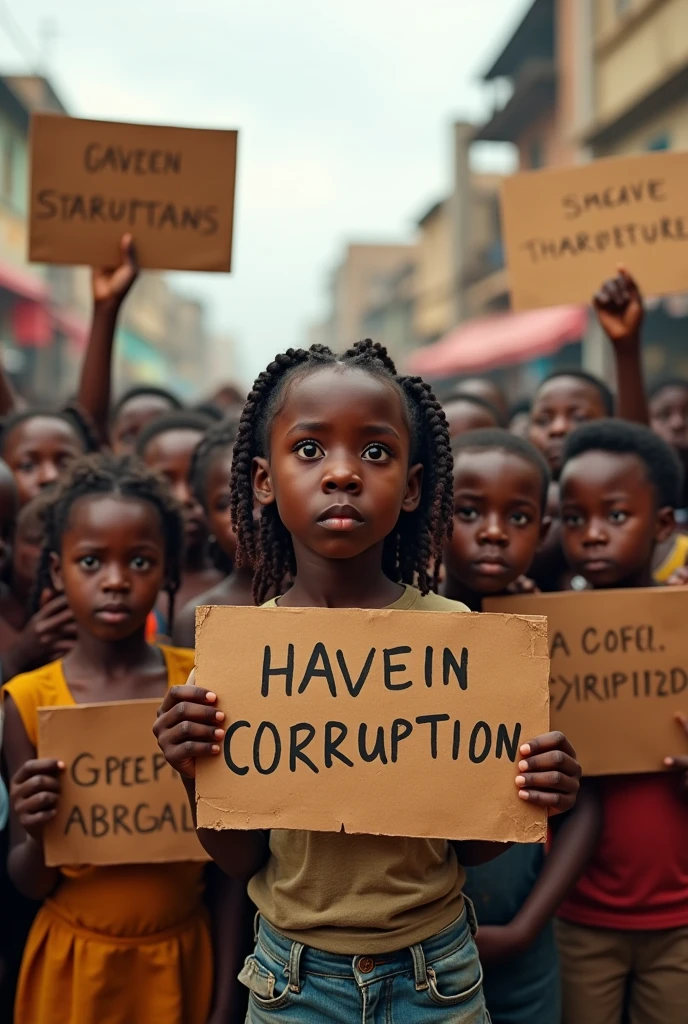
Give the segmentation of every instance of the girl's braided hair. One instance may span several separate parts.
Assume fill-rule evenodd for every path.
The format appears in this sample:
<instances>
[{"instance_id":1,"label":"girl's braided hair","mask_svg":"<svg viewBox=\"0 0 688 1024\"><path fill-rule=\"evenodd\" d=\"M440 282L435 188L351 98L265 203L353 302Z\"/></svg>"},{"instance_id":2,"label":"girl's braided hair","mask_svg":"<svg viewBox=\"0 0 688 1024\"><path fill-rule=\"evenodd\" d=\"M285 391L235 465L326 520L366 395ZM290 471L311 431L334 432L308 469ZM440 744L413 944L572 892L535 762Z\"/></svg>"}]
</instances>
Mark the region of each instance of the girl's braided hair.
<instances>
[{"instance_id":1,"label":"girl's braided hair","mask_svg":"<svg viewBox=\"0 0 688 1024\"><path fill-rule=\"evenodd\" d=\"M291 349L277 356L256 380L244 406L234 449L231 484L232 496L231 515L238 539L237 564L251 564L254 568L254 600L260 605L269 593L277 597L297 571L291 537L281 521L275 503L262 507L259 525L253 522L252 462L256 456L269 456L269 439L271 423L281 404L288 383L324 367L336 365L363 370L396 387L401 395L408 419L411 438L410 462L423 464L423 479L421 499L417 511L400 515L396 528L386 539L383 552L383 570L393 581L414 584L424 593L437 587L444 540L451 536L453 521L453 462L446 418L430 387L419 377L400 375L384 347L368 339L359 342L339 357L324 345L314 345L307 349Z\"/></svg>"},{"instance_id":2,"label":"girl's braided hair","mask_svg":"<svg viewBox=\"0 0 688 1024\"><path fill-rule=\"evenodd\" d=\"M45 533L33 596L34 611L38 610L41 596L45 589L51 589L51 554L60 554L63 536L74 503L84 497L96 495L112 495L148 502L156 508L161 520L161 532L165 542L165 584L169 605L168 618L171 630L174 613L174 602L181 578L181 563L184 547L184 529L181 511L162 477L147 468L136 458L129 456L118 457L105 453L80 457L67 468L42 512L42 517Z\"/></svg>"}]
</instances>

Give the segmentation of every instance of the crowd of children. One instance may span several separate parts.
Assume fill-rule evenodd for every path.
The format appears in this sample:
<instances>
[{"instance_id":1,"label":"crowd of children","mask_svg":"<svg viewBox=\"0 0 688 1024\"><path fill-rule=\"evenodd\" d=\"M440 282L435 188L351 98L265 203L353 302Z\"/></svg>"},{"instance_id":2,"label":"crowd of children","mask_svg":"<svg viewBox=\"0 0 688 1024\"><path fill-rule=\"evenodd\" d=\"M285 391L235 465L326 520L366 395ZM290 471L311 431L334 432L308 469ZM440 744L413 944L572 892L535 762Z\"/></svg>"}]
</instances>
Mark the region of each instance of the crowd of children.
<instances>
[{"instance_id":1,"label":"crowd of children","mask_svg":"<svg viewBox=\"0 0 688 1024\"><path fill-rule=\"evenodd\" d=\"M278 354L241 404L232 392L191 409L160 387L138 387L111 403L110 370L118 311L137 274L132 239L123 238L121 266L93 274L94 315L78 393L63 409L28 409L4 379L0 388L0 661L4 694L0 815L3 837L0 942L0 1021L21 1024L263 1024L267 1021L384 1024L686 1024L688 1007L688 759L680 748L667 750L664 773L588 779L565 735L554 731L523 742L513 781L518 798L547 809L551 826L548 847L295 831L198 831L211 863L48 867L42 837L60 802L62 762L38 756L37 708L154 697L161 703L153 729L166 759L180 774L194 815L195 761L219 756L230 711L192 678L195 608L204 604L374 608L479 613L487 596L564 590L610 589L688 583L688 380L661 380L646 393L641 369L642 297L623 267L593 299L616 359L617 393L581 369L559 370L540 383L530 401L511 410L491 379L464 379L437 397L422 379L401 375L382 347L364 340L338 356L322 345Z\"/></svg>"}]
</instances>

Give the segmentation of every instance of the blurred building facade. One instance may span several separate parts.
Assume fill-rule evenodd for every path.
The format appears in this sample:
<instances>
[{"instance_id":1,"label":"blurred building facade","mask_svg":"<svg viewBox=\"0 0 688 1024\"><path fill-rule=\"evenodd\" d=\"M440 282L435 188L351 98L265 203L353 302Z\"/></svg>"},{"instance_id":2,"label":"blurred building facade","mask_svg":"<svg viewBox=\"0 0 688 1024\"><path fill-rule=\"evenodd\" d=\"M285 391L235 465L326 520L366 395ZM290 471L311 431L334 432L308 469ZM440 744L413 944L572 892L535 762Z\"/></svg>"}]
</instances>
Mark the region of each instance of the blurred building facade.
<instances>
[{"instance_id":1,"label":"blurred building facade","mask_svg":"<svg viewBox=\"0 0 688 1024\"><path fill-rule=\"evenodd\" d=\"M28 264L29 130L31 112L40 110L61 114L68 113L49 81L40 75L0 75L0 338L5 366L18 389L32 400L53 403L75 392L80 363L87 340L91 310L90 271L85 267L41 266ZM175 292L162 274L148 272L141 275L125 304L116 344L116 380L118 389L137 383L153 383L169 386L186 398L207 386L206 366L209 336L203 304Z\"/></svg>"}]
</instances>

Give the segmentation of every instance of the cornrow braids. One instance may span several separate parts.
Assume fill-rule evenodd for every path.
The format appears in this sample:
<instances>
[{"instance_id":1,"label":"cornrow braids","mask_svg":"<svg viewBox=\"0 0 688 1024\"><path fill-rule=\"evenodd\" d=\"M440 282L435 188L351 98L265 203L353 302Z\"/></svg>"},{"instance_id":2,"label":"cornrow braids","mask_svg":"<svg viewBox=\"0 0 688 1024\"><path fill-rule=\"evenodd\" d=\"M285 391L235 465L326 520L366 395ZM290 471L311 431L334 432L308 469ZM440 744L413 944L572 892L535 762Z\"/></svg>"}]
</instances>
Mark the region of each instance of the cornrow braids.
<instances>
[{"instance_id":1,"label":"cornrow braids","mask_svg":"<svg viewBox=\"0 0 688 1024\"><path fill-rule=\"evenodd\" d=\"M400 516L395 530L386 538L383 550L383 570L393 581L414 584L424 593L437 588L443 545L450 536L453 522L453 461L446 417L430 386L419 377L399 375L394 363L383 346L367 338L337 357L327 346L314 345L307 349L290 349L278 355L257 378L244 406L234 447L231 486L232 496L231 513L238 540L237 565L250 564L254 569L254 600L260 605L269 593L277 597L297 571L291 537L281 520L275 504L262 507L259 525L253 522L252 462L255 457L268 456L271 422L281 406L288 383L325 367L337 365L361 369L398 388L408 418L411 441L410 461L423 463L424 471L420 504L417 511Z\"/></svg>"},{"instance_id":2,"label":"cornrow braids","mask_svg":"<svg viewBox=\"0 0 688 1024\"><path fill-rule=\"evenodd\" d=\"M41 595L45 589L51 587L50 567L52 553L59 554L63 536L73 504L81 498L94 495L115 495L151 503L158 512L165 541L165 587L168 597L168 617L171 630L173 621L175 596L180 586L184 543L184 528L181 510L169 490L163 478L147 468L136 458L129 456L116 457L108 453L80 457L69 466L42 511L42 519L45 533L32 601L34 610L38 610Z\"/></svg>"}]
</instances>

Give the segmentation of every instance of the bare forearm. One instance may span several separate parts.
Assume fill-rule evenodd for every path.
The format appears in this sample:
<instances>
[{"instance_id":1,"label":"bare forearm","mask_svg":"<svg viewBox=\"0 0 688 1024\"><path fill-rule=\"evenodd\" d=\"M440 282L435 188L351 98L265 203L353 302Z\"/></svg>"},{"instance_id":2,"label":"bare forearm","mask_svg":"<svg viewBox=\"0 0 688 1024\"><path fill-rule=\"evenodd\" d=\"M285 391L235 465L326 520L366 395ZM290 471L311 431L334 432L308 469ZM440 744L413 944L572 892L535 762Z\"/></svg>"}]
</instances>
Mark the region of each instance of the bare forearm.
<instances>
[{"instance_id":1,"label":"bare forearm","mask_svg":"<svg viewBox=\"0 0 688 1024\"><path fill-rule=\"evenodd\" d=\"M641 341L639 334L631 342L627 342L622 349L614 349L616 367L618 398L618 406L617 413L620 418L645 425L649 424L649 414L643 378Z\"/></svg>"},{"instance_id":2,"label":"bare forearm","mask_svg":"<svg viewBox=\"0 0 688 1024\"><path fill-rule=\"evenodd\" d=\"M95 302L94 307L90 335L82 369L77 398L78 403L89 415L95 424L102 440L107 441L110 406L113 344L120 305L112 302L104 303Z\"/></svg>"},{"instance_id":3,"label":"bare forearm","mask_svg":"<svg viewBox=\"0 0 688 1024\"><path fill-rule=\"evenodd\" d=\"M601 827L601 808L594 790L582 788L575 808L561 824L556 832L552 848L534 887L517 915L516 922L527 938L531 943L552 917L571 888L584 872L597 843Z\"/></svg>"},{"instance_id":4,"label":"bare forearm","mask_svg":"<svg viewBox=\"0 0 688 1024\"><path fill-rule=\"evenodd\" d=\"M43 849L35 840L27 836L23 843L11 849L8 859L8 873L16 888L27 898L35 900L43 900L53 891L59 880L59 872L57 868L45 866Z\"/></svg>"}]
</instances>

